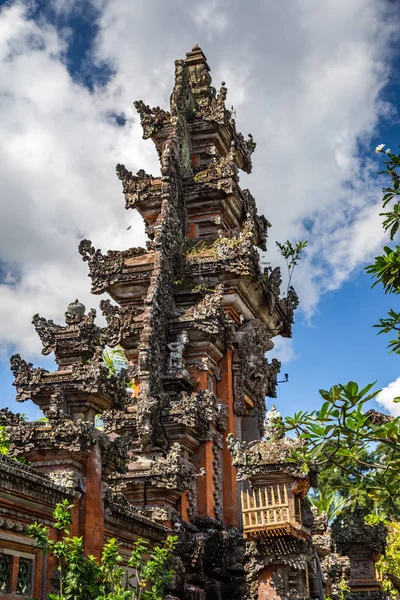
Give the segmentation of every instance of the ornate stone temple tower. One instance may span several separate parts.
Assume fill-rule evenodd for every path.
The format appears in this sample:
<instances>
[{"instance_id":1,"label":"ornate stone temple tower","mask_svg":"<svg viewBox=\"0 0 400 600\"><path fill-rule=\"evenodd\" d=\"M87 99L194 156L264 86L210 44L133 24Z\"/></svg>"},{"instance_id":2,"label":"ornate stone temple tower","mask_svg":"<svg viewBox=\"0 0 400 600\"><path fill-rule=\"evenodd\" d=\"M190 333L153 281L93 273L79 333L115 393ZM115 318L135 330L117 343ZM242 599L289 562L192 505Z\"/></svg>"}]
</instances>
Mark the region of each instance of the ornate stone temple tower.
<instances>
[{"instance_id":1,"label":"ornate stone temple tower","mask_svg":"<svg viewBox=\"0 0 400 600\"><path fill-rule=\"evenodd\" d=\"M251 173L251 156L256 146L251 135L246 141L237 131L233 115L225 106L227 90L223 85L218 93L213 89L206 57L197 45L184 60L175 61L175 81L169 112L147 106L141 101L134 103L140 115L145 137L153 140L160 158L161 176L152 176L140 170L135 176L122 165L117 165L117 174L122 183L127 208L136 208L143 217L149 239L146 248L132 248L123 252L111 251L104 255L87 240L81 242L79 250L89 267L93 294L108 293L116 304L104 299L100 304L108 323L108 345L121 344L129 362L130 375L134 383L134 395L122 411L111 411L104 419L106 430L121 434L127 432L132 436L131 461L128 473L114 482L132 502L158 515L161 503L165 510L165 522L173 522L178 516L186 522L196 518L210 518L230 527L239 525L236 478L225 439L229 433L247 440L256 439L262 432L266 395L274 397L279 363L265 359L265 353L273 348L274 335L290 336L297 299L294 290L290 290L287 298L280 298L280 269L261 271L257 248L265 249L269 224L266 218L258 215L255 201L249 191L240 189L238 173L240 169ZM168 475L178 452L181 456L173 486ZM167 461L157 473L160 461Z\"/></svg>"},{"instance_id":2,"label":"ornate stone temple tower","mask_svg":"<svg viewBox=\"0 0 400 600\"><path fill-rule=\"evenodd\" d=\"M105 256L87 240L81 242L79 250L89 267L93 294L108 293L117 304L102 299L101 306L108 323L110 345L121 344L127 356L135 393L124 410L110 413L104 420L107 430L121 434L127 432L132 436L131 461L128 473L114 482L130 501L159 516L162 504L165 523L172 523L178 516L185 521L207 517L229 526L239 525L236 481L225 439L229 432L246 439L258 438L263 424L265 395L274 396L279 363L263 357L273 346L272 337L276 335L290 336L297 297L292 289L287 298L280 298L280 270L261 272L257 248L265 250L269 221L258 215L253 195L239 187L238 170L251 171L251 157L256 145L251 135L246 141L237 131L233 115L225 106L227 90L223 85L218 93L212 86L206 57L197 45L184 60L175 61L175 81L169 112L136 102L145 137L153 140L160 158L161 176L152 176L140 170L135 176L122 165L117 165L117 174L122 183L127 208L136 208L144 219L148 236L147 248L132 248L123 252L109 251ZM177 453L182 457L172 486L169 476ZM166 462L158 474L160 460Z\"/></svg>"},{"instance_id":3,"label":"ornate stone temple tower","mask_svg":"<svg viewBox=\"0 0 400 600\"><path fill-rule=\"evenodd\" d=\"M126 391L126 382L107 380L99 392L94 377L91 390L84 398L77 394L58 396L47 391L41 402L46 410L65 410L92 422L96 412L102 412L103 436L129 449L126 469L108 468L106 483L113 492L124 496L131 507L153 521L176 530L180 535L181 574L177 572L174 592L182 598L237 598L243 575L243 545L239 491L227 437L249 442L262 436L266 396L275 397L279 361L264 357L274 347L273 336L289 337L298 299L292 287L285 298L280 295L280 269L261 269L258 249L265 250L269 221L258 213L253 195L239 186L239 170L251 173L251 157L256 145L251 135L246 139L237 131L233 113L225 107L227 91L224 82L218 92L212 87L209 65L198 45L175 65L175 82L168 111L136 101L145 139L152 138L160 159L160 175L151 176L141 169L135 176L124 165L117 165L117 176L121 180L126 209L136 208L144 220L148 239L146 247L103 253L84 239L78 250L88 264L93 294L109 294L99 303L108 327L91 332L90 343L85 341L92 324L89 316L80 317L72 335L78 348L68 353L65 339L72 334L37 318L35 324L44 343L59 353L61 373L72 370L75 377L97 367L100 355L91 346L96 335L111 348L120 345L126 355L130 388ZM19 382L24 375L17 358L12 366ZM62 377L59 371L40 379L52 381ZM114 384L115 394L106 390Z\"/></svg>"}]
</instances>

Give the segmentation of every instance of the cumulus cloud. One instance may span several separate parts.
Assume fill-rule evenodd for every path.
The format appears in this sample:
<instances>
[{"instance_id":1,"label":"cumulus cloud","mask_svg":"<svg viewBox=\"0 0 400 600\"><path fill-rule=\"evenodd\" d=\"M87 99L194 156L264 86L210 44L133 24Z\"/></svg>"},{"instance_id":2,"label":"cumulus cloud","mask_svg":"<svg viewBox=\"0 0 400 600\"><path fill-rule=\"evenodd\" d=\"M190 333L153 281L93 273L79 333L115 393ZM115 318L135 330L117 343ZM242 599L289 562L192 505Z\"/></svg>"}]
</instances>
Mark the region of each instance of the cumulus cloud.
<instances>
[{"instance_id":1,"label":"cumulus cloud","mask_svg":"<svg viewBox=\"0 0 400 600\"><path fill-rule=\"evenodd\" d=\"M390 114L391 107L382 100L382 91L388 80L394 26L386 4L368 0L338 0L332 4L313 0L293 0L283 11L279 3L259 2L247 6L239 0L202 2L196 9L182 0L135 2L128 0L91 0L97 14L97 32L85 68L108 64L114 75L103 85L86 86L83 77L73 77L68 68L68 49L72 39L67 30L44 18L32 20L28 9L36 2L5 4L0 13L0 119L2 134L0 141L0 164L2 168L2 209L0 247L0 341L8 354L11 345L32 356L41 349L30 322L34 311L59 321L68 302L78 296L88 306L97 306L97 299L90 296L87 268L76 251L80 238L89 237L96 247L119 249L143 244L143 227L135 212L125 212L120 184L114 174L115 163L122 162L133 172L141 167L155 174L158 170L157 157L151 141L145 142L131 101L141 98L149 104L167 106L173 82L173 61L199 42L208 57L216 87L223 79L229 86L228 102L236 106L239 129L252 132L257 142L252 176L242 176L242 184L254 193L260 209L272 223L269 260L276 261L273 240L309 238L308 253L295 278L305 312L312 313L322 292L339 287L381 245L379 219L379 187L373 176L377 165L365 159L363 151L381 119ZM65 14L76 9L76 4L54 1L54 9ZM114 116L123 115L126 124L121 128Z\"/></svg>"},{"instance_id":2,"label":"cumulus cloud","mask_svg":"<svg viewBox=\"0 0 400 600\"><path fill-rule=\"evenodd\" d=\"M143 233L138 222L128 233L127 226L134 221L135 213L125 215L119 182L114 174L115 163L125 160L139 164L139 153L147 154L149 149L142 149L140 126L130 118L122 129L109 117L111 108L106 89L93 92L74 82L69 74L64 60L65 44L61 34L52 26L27 19L26 9L18 3L1 13L2 36L0 69L1 75L0 91L2 99L0 113L2 132L0 143L0 162L2 166L2 211L0 244L1 270L0 297L0 339L8 345L15 340L17 347L30 354L38 353L40 343L30 323L33 312L39 312L48 317L61 318L66 305L77 296L90 305L97 304L96 298L91 297L86 267L77 252L77 246L81 238L88 237L98 246L121 249L143 242Z\"/></svg>"},{"instance_id":3,"label":"cumulus cloud","mask_svg":"<svg viewBox=\"0 0 400 600\"><path fill-rule=\"evenodd\" d=\"M206 26L210 34L215 31L218 32L222 32L228 26L228 15L221 2L217 0L211 0L211 1L199 3L200 4L194 6L193 14L195 23L199 26L202 27Z\"/></svg>"},{"instance_id":4,"label":"cumulus cloud","mask_svg":"<svg viewBox=\"0 0 400 600\"><path fill-rule=\"evenodd\" d=\"M397 379L381 390L381 391L376 398L376 401L388 411L392 415L396 417L400 416L400 403L394 403L392 399L400 397L400 376Z\"/></svg>"},{"instance_id":5,"label":"cumulus cloud","mask_svg":"<svg viewBox=\"0 0 400 600\"><path fill-rule=\"evenodd\" d=\"M228 103L236 106L239 126L244 132L251 131L258 143L252 176L242 175L242 184L251 188L261 210L272 223L268 260L277 261L273 241L287 239L309 239L307 257L299 267L295 282L301 297L303 311L311 316L322 292L339 288L354 270L371 257L381 245L383 239L379 214L380 186L374 177L377 167L369 141L380 119L388 117L394 109L381 98L390 73L390 44L396 32L386 5L378 5L372 0L339 1L330 6L313 0L291 2L284 14L277 3L254 3L251 9L236 0L223 3L211 0L196 12L175 1L159 14L160 4L151 0L141 12L129 2L106 3L100 22L102 31L96 50L102 61L111 57L118 72L117 81L121 89L128 89L121 81L133 80L138 63L127 58L146 51L149 85L148 94L141 94L149 101L158 104L167 94L172 80L160 76L160 72L170 71L172 58L182 55L182 45L199 42L208 56L215 85L224 80L228 86ZM159 18L165 21L165 37L146 49L147 39ZM135 35L129 39L122 34L132 27ZM167 39L168 45L162 58L159 51ZM218 21L224 24L218 34L215 30ZM126 38L121 49L117 41L122 36ZM372 158L365 158L365 147ZM222 10L226 18L221 20Z\"/></svg>"},{"instance_id":6,"label":"cumulus cloud","mask_svg":"<svg viewBox=\"0 0 400 600\"><path fill-rule=\"evenodd\" d=\"M294 360L298 357L297 356L293 347L293 340L290 338L275 337L274 340L274 347L272 351L268 354L268 358L274 358L278 359L281 363L285 364Z\"/></svg>"}]
</instances>

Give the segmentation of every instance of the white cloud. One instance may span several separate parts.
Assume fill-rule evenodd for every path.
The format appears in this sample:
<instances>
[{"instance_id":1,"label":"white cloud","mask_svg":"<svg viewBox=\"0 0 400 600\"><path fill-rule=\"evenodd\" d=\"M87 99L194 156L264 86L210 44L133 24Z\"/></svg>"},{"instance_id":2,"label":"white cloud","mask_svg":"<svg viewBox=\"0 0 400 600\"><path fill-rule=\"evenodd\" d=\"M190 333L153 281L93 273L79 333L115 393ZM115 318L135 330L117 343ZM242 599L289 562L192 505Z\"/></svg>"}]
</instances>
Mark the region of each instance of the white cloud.
<instances>
[{"instance_id":1,"label":"white cloud","mask_svg":"<svg viewBox=\"0 0 400 600\"><path fill-rule=\"evenodd\" d=\"M199 26L206 26L210 31L214 30L217 32L222 32L228 25L228 17L226 11L223 10L223 4L217 0L210 0L210 1L197 4L193 8L193 14L195 23Z\"/></svg>"},{"instance_id":2,"label":"white cloud","mask_svg":"<svg viewBox=\"0 0 400 600\"><path fill-rule=\"evenodd\" d=\"M294 350L293 345L293 340L290 338L275 337L274 340L274 347L272 351L268 353L267 357L270 361L273 357L277 359L284 365L289 362L291 362L297 358L298 358Z\"/></svg>"},{"instance_id":3,"label":"white cloud","mask_svg":"<svg viewBox=\"0 0 400 600\"><path fill-rule=\"evenodd\" d=\"M388 411L392 415L396 417L400 416L400 403L394 403L393 399L400 396L400 376L397 379L381 390L381 391L376 398L376 401Z\"/></svg>"},{"instance_id":4,"label":"white cloud","mask_svg":"<svg viewBox=\"0 0 400 600\"><path fill-rule=\"evenodd\" d=\"M360 157L361 144L368 144L380 119L391 110L380 95L389 78L390 44L396 28L381 4L371 0L337 0L333 4L312 0L292 0L283 11L279 2L245 3L235 0L220 2L212 0L194 9L182 0L137 2L92 0L100 15L92 60L111 63L116 75L104 86L90 91L70 77L66 64L66 49L70 38L43 20L37 23L27 18L25 3L4 6L0 14L0 163L2 170L2 209L0 247L0 341L8 352L13 339L20 351L34 355L41 348L29 320L34 312L60 320L68 302L78 296L89 306L97 306L97 298L90 297L87 270L76 250L80 238L89 237L97 247L119 249L144 243L140 221L127 233L126 228L137 218L134 212L125 213L121 187L114 173L115 163L122 162L133 171L141 167L153 173L158 171L157 156L151 141L145 142L131 101L141 98L149 104L167 106L173 83L174 61L198 42L207 54L216 86L224 79L229 88L228 103L238 106L238 123L244 134L251 130L258 144L254 159L254 175L242 177L242 185L251 189L263 214L272 222L269 260L276 261L273 240L309 238L308 255L294 276L304 310L311 314L322 292L339 287L380 246L379 187L372 175L378 168ZM118 128L110 115L125 113L126 125ZM64 12L73 4L63 4Z\"/></svg>"},{"instance_id":5,"label":"white cloud","mask_svg":"<svg viewBox=\"0 0 400 600\"><path fill-rule=\"evenodd\" d=\"M108 119L109 101L106 90L92 93L72 80L63 61L64 44L52 26L39 26L27 18L21 4L2 11L0 22L4 31L9 32L1 47L3 59L0 64L1 121L0 160L2 167L2 211L0 245L1 269L4 283L0 284L0 340L5 344L4 353L10 352L7 346L15 340L17 348L30 354L38 353L40 343L30 323L33 312L60 319L68 302L78 296L89 305L98 305L97 298L91 297L87 269L76 250L81 237L89 237L97 246L122 248L140 244L144 240L139 222L127 233L126 226L134 220L135 213L125 213L120 184L114 173L115 163L128 159L132 136L136 139L134 150L129 157L131 165L141 150L141 128L131 120L124 128L119 128Z\"/></svg>"}]
</instances>

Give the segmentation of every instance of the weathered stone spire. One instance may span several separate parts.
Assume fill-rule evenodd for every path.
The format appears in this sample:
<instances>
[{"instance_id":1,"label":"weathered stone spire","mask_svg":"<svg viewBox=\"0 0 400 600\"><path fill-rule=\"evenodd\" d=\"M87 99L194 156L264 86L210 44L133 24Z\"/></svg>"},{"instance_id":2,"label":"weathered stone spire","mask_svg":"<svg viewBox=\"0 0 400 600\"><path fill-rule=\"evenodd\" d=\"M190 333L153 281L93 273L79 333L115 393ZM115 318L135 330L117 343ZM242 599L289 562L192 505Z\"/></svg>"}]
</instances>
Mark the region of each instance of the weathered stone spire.
<instances>
[{"instance_id":1,"label":"weathered stone spire","mask_svg":"<svg viewBox=\"0 0 400 600\"><path fill-rule=\"evenodd\" d=\"M100 304L108 324L108 344L120 343L125 351L135 391L124 410L107 412L103 420L106 433L117 435L128 433L132 440L129 468L126 474L111 476L110 483L147 514L170 524L182 519L202 527L218 522L218 527L239 525L239 513L235 470L226 440L228 433L241 440L254 440L263 434L265 395L275 396L279 361L264 357L272 348L274 335L290 336L295 306L294 299L280 298L280 270L262 272L257 248L266 249L269 221L258 213L255 200L249 191L240 188L239 171L252 172L251 156L256 146L251 135L246 140L237 129L233 113L226 106L227 89L224 82L218 92L213 88L206 56L196 45L183 59L175 61L175 82L168 109L148 106L142 100L135 103L143 128L143 137L152 139L159 155L161 175L153 177L140 169L135 176L123 165L117 165L117 175L122 184L126 208L135 208L144 218L148 239L146 247L102 254L87 239L80 244L80 252L88 264L94 293L107 292L117 305L105 300Z\"/></svg>"},{"instance_id":2,"label":"weathered stone spire","mask_svg":"<svg viewBox=\"0 0 400 600\"><path fill-rule=\"evenodd\" d=\"M201 49L198 45L195 45L192 50L186 54L185 64L189 71L189 78L191 90L196 101L197 106L207 105L211 94L216 92L211 89L211 83L212 81L209 68L206 57Z\"/></svg>"},{"instance_id":3,"label":"weathered stone spire","mask_svg":"<svg viewBox=\"0 0 400 600\"><path fill-rule=\"evenodd\" d=\"M31 423L17 422L10 437L13 455L25 455L36 467L70 483L84 498L82 530L88 550L98 552L104 539L104 523L111 532L116 510L110 488L122 496L122 502L144 515L181 532L179 574L175 583L179 598L205 598L206 593L224 600L233 599L243 584L243 550L236 472L229 446L235 441L234 463L239 466L242 449L257 463L258 457L247 451L258 446L274 472L280 469L286 477L285 489L297 480L287 511L298 520L284 530L302 534L298 497L303 494L305 477L282 469L281 456L271 461L271 447L284 452L286 441L280 438L270 443L262 441L266 396L275 397L280 361L266 358L276 335L290 336L297 298L292 290L286 299L280 296L280 270L261 269L258 248L266 250L269 221L258 213L254 197L240 186L239 171L251 172L255 141L250 134L247 139L237 130L233 111L226 107L227 89L224 82L218 91L213 87L206 57L197 45L175 64L175 81L168 108L152 108L141 101L135 102L143 128L143 137L153 140L160 160L160 175L153 176L140 170L134 175L123 165L116 165L127 208L136 208L144 220L148 239L145 247L103 253L88 240L80 242L79 252L88 264L93 293L110 295L99 303L108 325L101 329L94 324L95 310L86 311L77 300L68 307L65 326L35 315L34 324L43 344L43 354L54 352L59 369L50 374L15 355L10 359L19 401L31 399L45 412L48 422ZM112 347L120 344L126 356L128 371L111 375L101 356L106 344ZM95 427L95 414L101 414L102 430ZM118 521L119 535L125 536L124 526ZM259 464L258 477L265 465Z\"/></svg>"}]
</instances>

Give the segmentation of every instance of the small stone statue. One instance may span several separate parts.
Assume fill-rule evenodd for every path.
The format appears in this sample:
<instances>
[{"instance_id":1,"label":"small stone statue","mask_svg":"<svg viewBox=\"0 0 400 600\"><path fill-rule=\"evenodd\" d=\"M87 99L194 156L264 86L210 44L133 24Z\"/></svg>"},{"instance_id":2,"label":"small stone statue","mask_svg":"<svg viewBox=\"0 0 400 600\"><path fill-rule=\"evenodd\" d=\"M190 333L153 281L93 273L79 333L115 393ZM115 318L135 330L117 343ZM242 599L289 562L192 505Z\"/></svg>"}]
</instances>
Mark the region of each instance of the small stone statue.
<instances>
[{"instance_id":1,"label":"small stone statue","mask_svg":"<svg viewBox=\"0 0 400 600\"><path fill-rule=\"evenodd\" d=\"M247 446L246 442L242 442L234 437L233 433L229 433L226 439L228 448L231 452L232 456L232 464L237 465L241 464L243 465L247 464L247 459L246 450Z\"/></svg>"},{"instance_id":2,"label":"small stone statue","mask_svg":"<svg viewBox=\"0 0 400 600\"><path fill-rule=\"evenodd\" d=\"M272 405L271 410L267 411L264 423L264 436L266 440L277 439L282 438L284 435L277 426L282 422L282 417L280 413L276 409L275 405Z\"/></svg>"},{"instance_id":3,"label":"small stone statue","mask_svg":"<svg viewBox=\"0 0 400 600\"><path fill-rule=\"evenodd\" d=\"M185 372L185 368L183 356L184 351L185 347L189 340L187 332L183 331L176 342L172 342L166 345L169 351L168 364L168 371L179 372Z\"/></svg>"},{"instance_id":4,"label":"small stone statue","mask_svg":"<svg viewBox=\"0 0 400 600\"><path fill-rule=\"evenodd\" d=\"M282 282L281 271L279 267L277 267L271 271L268 280L268 286L271 306L274 306L277 301L279 301L280 295L280 289Z\"/></svg>"}]
</instances>

